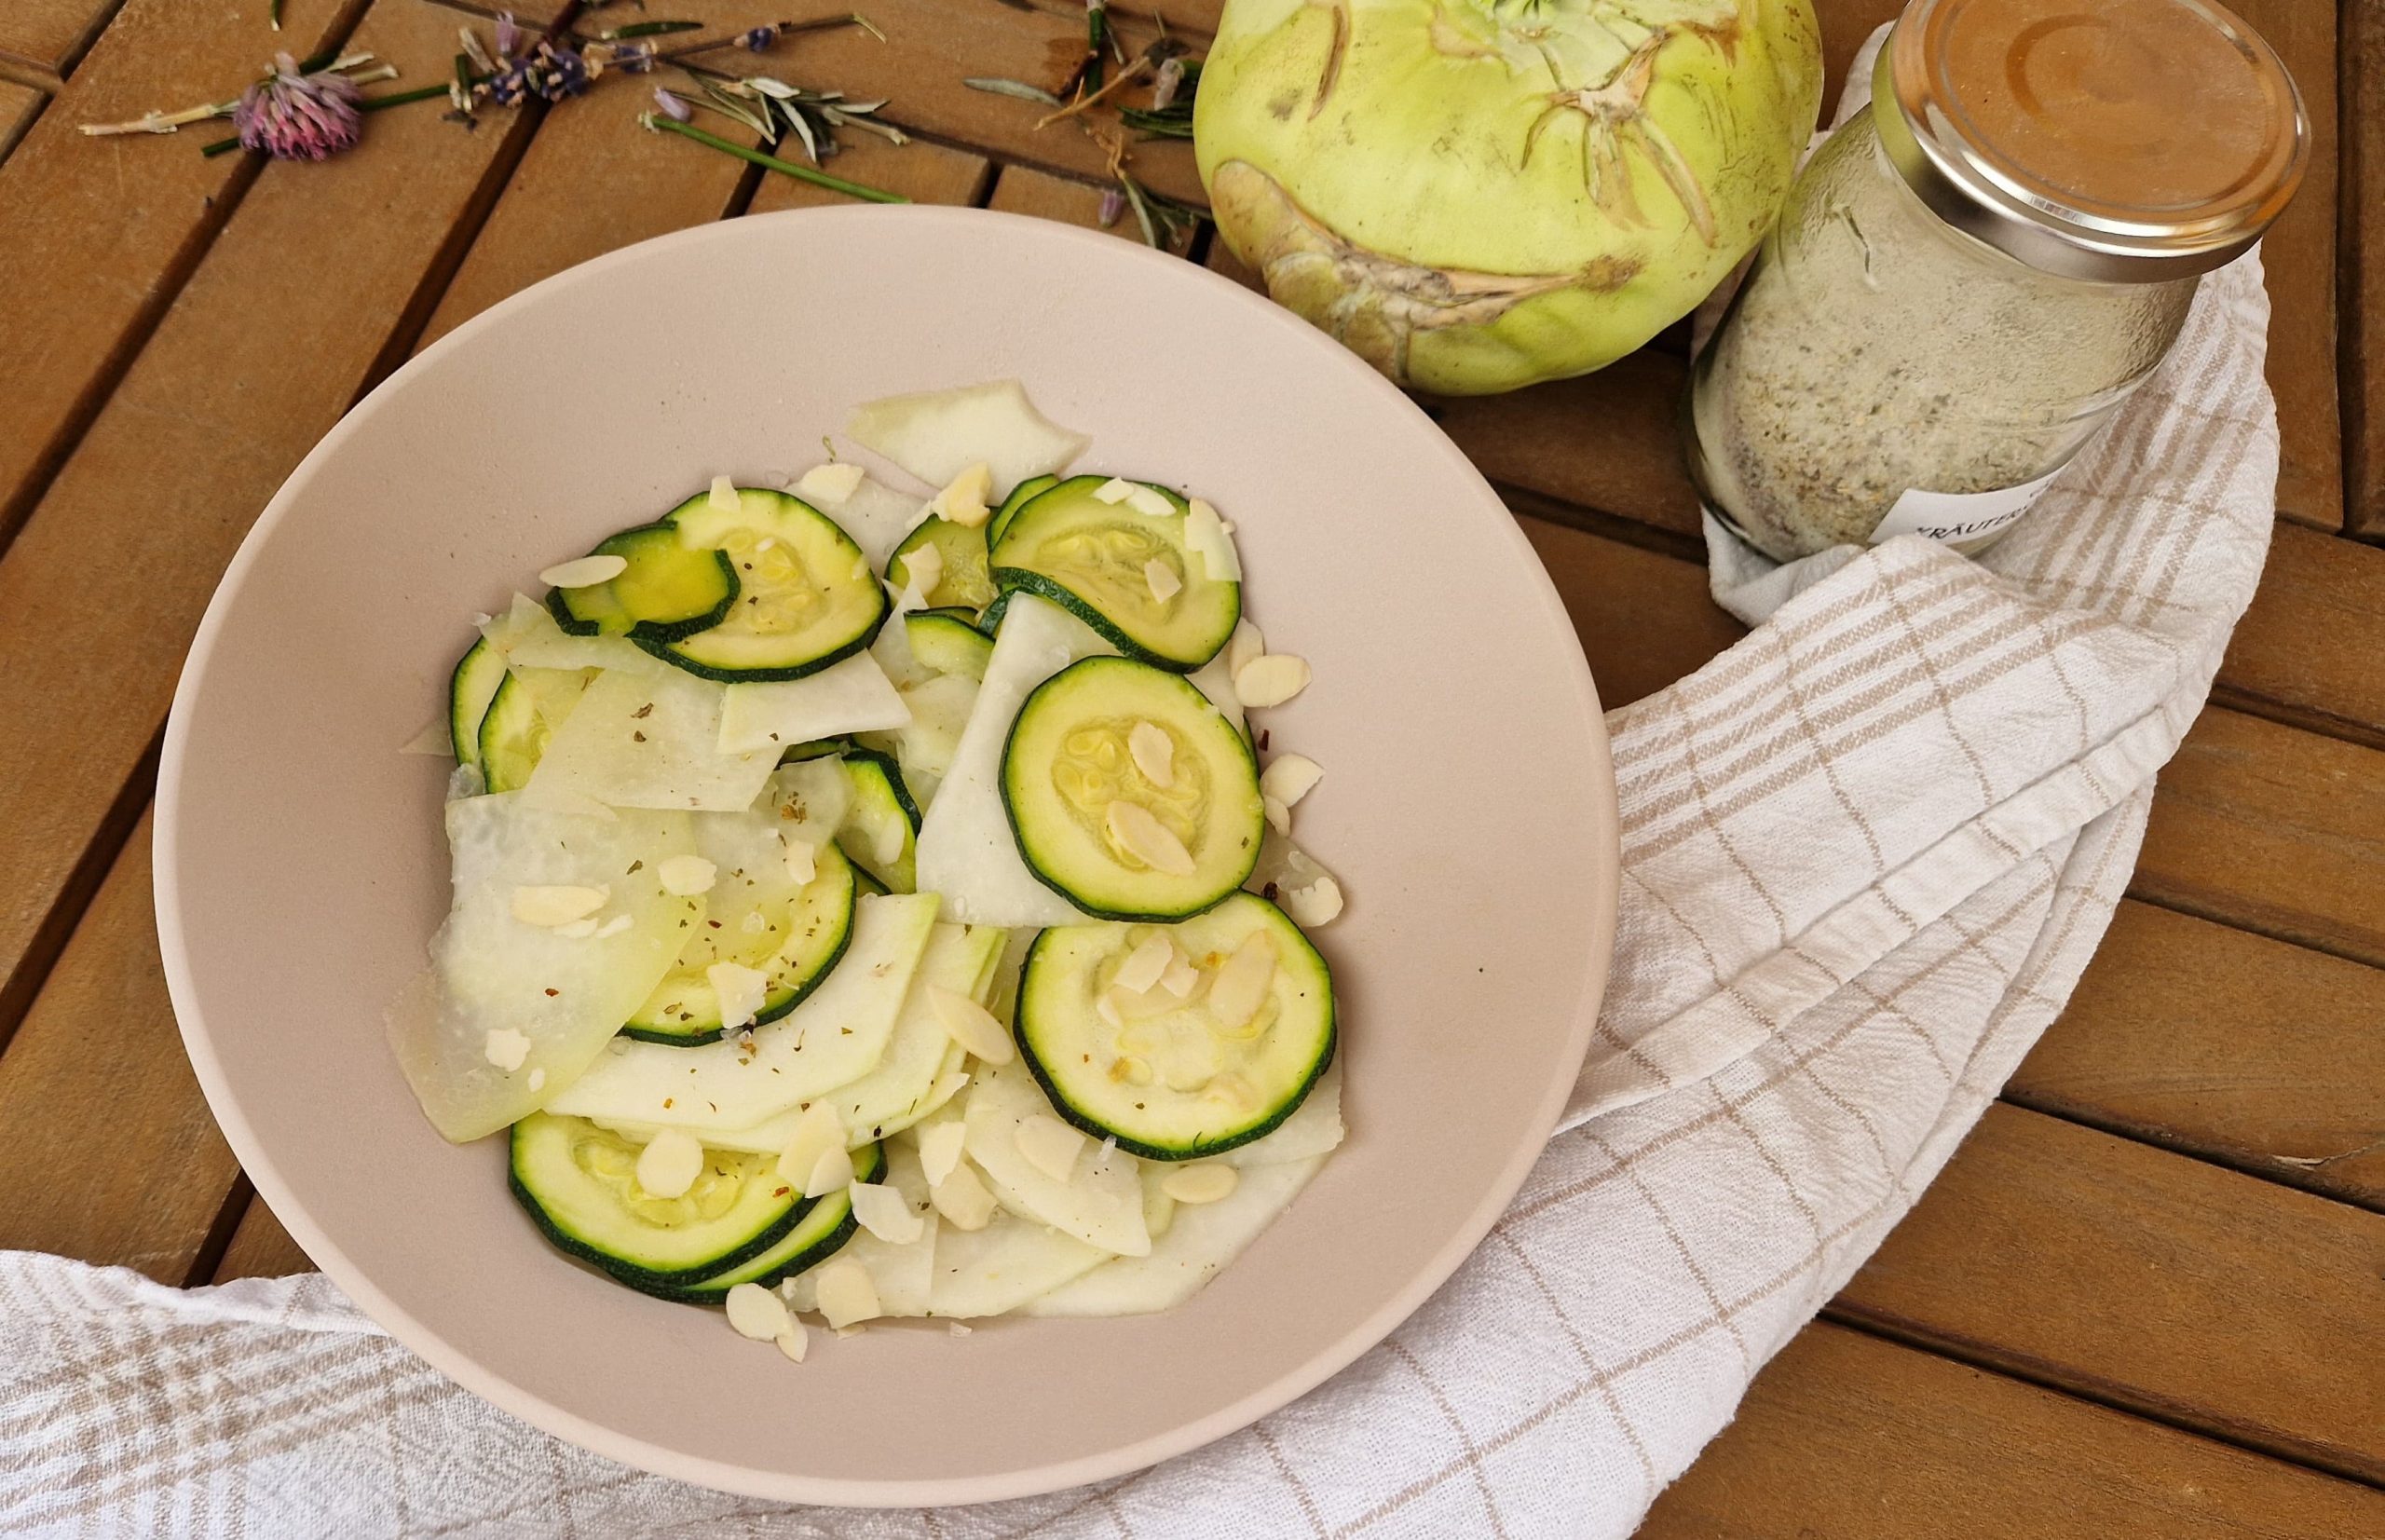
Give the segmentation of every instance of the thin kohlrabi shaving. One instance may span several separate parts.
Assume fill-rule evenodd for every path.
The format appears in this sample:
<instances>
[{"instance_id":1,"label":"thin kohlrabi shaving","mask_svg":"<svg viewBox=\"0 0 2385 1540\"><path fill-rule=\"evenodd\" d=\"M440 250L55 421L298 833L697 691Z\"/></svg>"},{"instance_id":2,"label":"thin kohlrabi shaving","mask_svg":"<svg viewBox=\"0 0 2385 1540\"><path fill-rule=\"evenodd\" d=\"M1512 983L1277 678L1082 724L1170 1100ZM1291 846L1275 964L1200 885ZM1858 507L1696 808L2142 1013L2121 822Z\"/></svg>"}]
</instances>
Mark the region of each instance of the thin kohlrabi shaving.
<instances>
[{"instance_id":1,"label":"thin kohlrabi shaving","mask_svg":"<svg viewBox=\"0 0 2385 1540\"><path fill-rule=\"evenodd\" d=\"M1011 379L952 389L889 397L858 407L846 430L852 439L932 486L941 488L975 464L988 465L997 495L1032 477L1063 471L1090 447L1091 439L1054 424L1036 408L1019 381Z\"/></svg>"}]
</instances>

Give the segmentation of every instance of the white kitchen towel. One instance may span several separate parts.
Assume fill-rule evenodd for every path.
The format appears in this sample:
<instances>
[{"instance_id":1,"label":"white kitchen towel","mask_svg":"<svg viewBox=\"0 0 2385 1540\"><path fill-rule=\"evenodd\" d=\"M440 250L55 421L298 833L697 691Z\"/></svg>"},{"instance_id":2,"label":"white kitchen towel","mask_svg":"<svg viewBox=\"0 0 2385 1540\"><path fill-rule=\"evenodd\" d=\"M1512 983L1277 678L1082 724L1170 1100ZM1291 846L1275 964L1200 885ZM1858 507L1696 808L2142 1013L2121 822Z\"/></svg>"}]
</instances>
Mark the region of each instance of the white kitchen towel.
<instances>
[{"instance_id":1,"label":"white kitchen towel","mask_svg":"<svg viewBox=\"0 0 2385 1540\"><path fill-rule=\"evenodd\" d=\"M1615 977L1570 1122L1477 1256L1391 1339L1305 1399L1207 1449L1097 1487L980 1508L864 1514L780 1507L643 1475L559 1443L476 1401L380 1333L318 1275L184 1292L51 1257L0 1252L0 1533L90 1536L683 1536L995 1537L1622 1536L1728 1418L1752 1375L1847 1278L1925 1187L2067 996L2123 891L2154 775L2199 710L2230 629L2253 593L2269 533L2278 436L2261 370L2268 307L2251 257L2208 279L2174 356L2005 541L1979 564L1909 538L1770 578L1717 547L1717 591L1745 604L1748 582L1771 582L1769 620L1706 669L1610 716L1623 806L1624 898Z\"/></svg>"}]
</instances>

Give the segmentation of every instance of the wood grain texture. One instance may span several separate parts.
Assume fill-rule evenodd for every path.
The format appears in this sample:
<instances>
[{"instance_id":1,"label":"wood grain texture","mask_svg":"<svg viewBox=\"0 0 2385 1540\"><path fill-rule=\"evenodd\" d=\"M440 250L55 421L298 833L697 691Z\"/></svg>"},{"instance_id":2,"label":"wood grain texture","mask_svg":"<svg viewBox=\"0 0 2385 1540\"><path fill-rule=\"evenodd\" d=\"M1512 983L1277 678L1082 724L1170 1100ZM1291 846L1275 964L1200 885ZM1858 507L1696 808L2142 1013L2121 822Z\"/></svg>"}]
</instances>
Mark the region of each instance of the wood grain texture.
<instances>
[{"instance_id":1,"label":"wood grain texture","mask_svg":"<svg viewBox=\"0 0 2385 1540\"><path fill-rule=\"evenodd\" d=\"M1705 574L1694 565L1529 516L1520 523L1566 606L1590 665L1603 708L1612 710L1663 688L1702 665L1746 634L1737 621L1706 601Z\"/></svg>"},{"instance_id":2,"label":"wood grain texture","mask_svg":"<svg viewBox=\"0 0 2385 1540\"><path fill-rule=\"evenodd\" d=\"M2133 901L2124 902L2069 1002L2005 1088L2005 1099L2375 1208L2385 1209L2385 972Z\"/></svg>"},{"instance_id":3,"label":"wood grain texture","mask_svg":"<svg viewBox=\"0 0 2385 1540\"><path fill-rule=\"evenodd\" d=\"M1699 503L1683 467L1682 417L1686 365L1679 359L1643 348L1592 375L1532 388L1505 397L1451 399L1424 402L1428 411L1489 479L1695 539L1700 534Z\"/></svg>"},{"instance_id":4,"label":"wood grain texture","mask_svg":"<svg viewBox=\"0 0 2385 1540\"><path fill-rule=\"evenodd\" d=\"M220 134L221 124L200 124L170 138L145 134L94 138L80 133L81 123L126 121L148 111L216 100L255 72L269 48L262 20L263 0L195 7L171 0L130 0L74 77L0 167L0 252L7 254L11 282L0 290L0 361L6 361L7 388L0 390L0 550L185 278L254 171L239 157L202 157L198 146ZM289 0L282 45L307 53L346 31L361 0Z\"/></svg>"},{"instance_id":5,"label":"wood grain texture","mask_svg":"<svg viewBox=\"0 0 2385 1540\"><path fill-rule=\"evenodd\" d=\"M1801 1332L1755 1379L1734 1421L1652 1507L1640 1540L1912 1540L1923 1536L2094 1537L2098 1540L2330 1540L2385 1533L2385 1494L1825 1322Z\"/></svg>"},{"instance_id":6,"label":"wood grain texture","mask_svg":"<svg viewBox=\"0 0 2385 1540\"><path fill-rule=\"evenodd\" d=\"M150 828L144 816L6 1053L0 1055L0 1169L7 1172L5 1201L0 1201L0 1248L28 1247L138 1270L169 1284L183 1284L238 1168L199 1095L165 995L151 906Z\"/></svg>"},{"instance_id":7,"label":"wood grain texture","mask_svg":"<svg viewBox=\"0 0 2385 1540\"><path fill-rule=\"evenodd\" d=\"M2349 0L2342 6L2342 92L2337 118L2343 128L2338 271L2345 287L2340 305L2339 358L2343 363L2347 529L2366 538L2385 540L2385 359L2374 356L2375 348L2385 345L2385 5L2377 0Z\"/></svg>"},{"instance_id":8,"label":"wood grain texture","mask_svg":"<svg viewBox=\"0 0 2385 1540\"><path fill-rule=\"evenodd\" d=\"M225 561L282 478L340 415L369 374L443 242L506 145L508 129L464 134L431 113L392 113L375 125L375 150L325 164L268 166L4 558L0 556L0 614L8 623L8 666L0 676L0 1000L24 967L76 865L160 726L184 651ZM384 0L358 34L360 44L389 56L419 56L453 38L453 13L412 0ZM56 744L74 743L74 774L58 774Z\"/></svg>"},{"instance_id":9,"label":"wood grain texture","mask_svg":"<svg viewBox=\"0 0 2385 1540\"><path fill-rule=\"evenodd\" d=\"M2385 964L2385 751L2337 741L2230 711L2206 709L2161 775L2132 891L2172 906L2379 966Z\"/></svg>"},{"instance_id":10,"label":"wood grain texture","mask_svg":"<svg viewBox=\"0 0 2385 1540\"><path fill-rule=\"evenodd\" d=\"M1994 1105L1918 1204L1831 1306L1833 1313L1903 1338L2325 1468L2376 1480L2385 1477L2385 1383L2368 1348L2385 1332L2385 1217L2017 1108Z\"/></svg>"},{"instance_id":11,"label":"wood grain texture","mask_svg":"<svg viewBox=\"0 0 2385 1540\"><path fill-rule=\"evenodd\" d=\"M965 205L976 203L991 172L990 163L982 156L924 141L895 146L871 134L850 134L844 152L834 157L830 169L841 177L887 191L897 192L918 203ZM793 209L835 206L852 201L842 195L775 172L762 176L746 211L750 215Z\"/></svg>"},{"instance_id":12,"label":"wood grain texture","mask_svg":"<svg viewBox=\"0 0 2385 1540\"><path fill-rule=\"evenodd\" d=\"M994 186L988 207L999 211L1031 215L1097 230L1140 243L1142 236L1131 210L1124 212L1105 227L1099 218L1104 187L1090 183L1056 176L1029 167L1008 167L1002 171ZM1189 236L1177 241L1171 249L1180 252L1191 243Z\"/></svg>"},{"instance_id":13,"label":"wood grain texture","mask_svg":"<svg viewBox=\"0 0 2385 1540\"><path fill-rule=\"evenodd\" d=\"M124 0L9 0L0 10L0 53L60 76L72 72ZM267 0L239 0L229 8L233 18L253 33L266 34Z\"/></svg>"},{"instance_id":14,"label":"wood grain texture","mask_svg":"<svg viewBox=\"0 0 2385 1540\"><path fill-rule=\"evenodd\" d=\"M48 99L43 91L11 81L0 80L0 161L4 161L16 145Z\"/></svg>"},{"instance_id":15,"label":"wood grain texture","mask_svg":"<svg viewBox=\"0 0 2385 1540\"><path fill-rule=\"evenodd\" d=\"M223 1283L244 1277L275 1277L317 1271L314 1263L289 1234L260 1196L252 1194L227 1247L213 1272L212 1282Z\"/></svg>"},{"instance_id":16,"label":"wood grain texture","mask_svg":"<svg viewBox=\"0 0 2385 1540\"><path fill-rule=\"evenodd\" d=\"M2258 589L2233 635L2221 668L2215 698L2242 709L2385 748L2385 551L2283 522L2277 525Z\"/></svg>"}]
</instances>

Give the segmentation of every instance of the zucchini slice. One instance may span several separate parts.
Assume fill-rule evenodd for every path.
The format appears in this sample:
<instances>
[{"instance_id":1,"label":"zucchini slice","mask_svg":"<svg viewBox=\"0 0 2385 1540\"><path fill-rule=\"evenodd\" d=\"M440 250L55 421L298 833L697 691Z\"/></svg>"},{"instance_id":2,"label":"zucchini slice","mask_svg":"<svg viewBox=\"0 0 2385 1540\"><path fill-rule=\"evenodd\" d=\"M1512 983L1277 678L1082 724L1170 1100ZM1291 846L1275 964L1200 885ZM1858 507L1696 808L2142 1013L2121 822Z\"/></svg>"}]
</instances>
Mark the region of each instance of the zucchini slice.
<instances>
[{"instance_id":1,"label":"zucchini slice","mask_svg":"<svg viewBox=\"0 0 2385 1540\"><path fill-rule=\"evenodd\" d=\"M546 605L562 630L576 635L635 635L662 643L676 640L719 624L739 594L739 581L727 552L689 548L668 520L619 532L598 544L590 554L620 556L628 565L620 574L606 581L580 588L550 590Z\"/></svg>"},{"instance_id":2,"label":"zucchini slice","mask_svg":"<svg viewBox=\"0 0 2385 1540\"><path fill-rule=\"evenodd\" d=\"M804 1204L799 1191L776 1173L777 1156L710 1151L693 1185L680 1197L664 1199L643 1192L634 1180L641 1147L584 1119L535 1112L512 1125L508 1185L539 1228L557 1247L639 1288L686 1288L758 1256L777 1245L797 1224Z\"/></svg>"},{"instance_id":3,"label":"zucchini slice","mask_svg":"<svg viewBox=\"0 0 2385 1540\"><path fill-rule=\"evenodd\" d=\"M748 1260L694 1284L675 1288L639 1284L633 1285L658 1296L689 1303L718 1303L736 1284L750 1282L768 1287L825 1261L853 1238L859 1227L852 1212L849 1190L840 1190L806 1202L795 1224L777 1243ZM885 1173L886 1160L882 1146L873 1143L852 1152L856 1180L878 1182Z\"/></svg>"},{"instance_id":4,"label":"zucchini slice","mask_svg":"<svg viewBox=\"0 0 2385 1540\"><path fill-rule=\"evenodd\" d=\"M1001 506L991 514L985 527L985 534L989 546L998 539L1018 511L1036 497L1058 484L1061 478L1056 475L1046 474L1027 479L1011 490Z\"/></svg>"},{"instance_id":5,"label":"zucchini slice","mask_svg":"<svg viewBox=\"0 0 2385 1540\"><path fill-rule=\"evenodd\" d=\"M791 494L741 488L735 509L717 507L707 493L689 498L664 517L686 549L723 553L732 567L739 592L723 619L707 629L670 642L633 634L633 640L660 659L702 677L727 683L795 680L868 647L890 611L890 601L858 546L835 523Z\"/></svg>"},{"instance_id":6,"label":"zucchini slice","mask_svg":"<svg viewBox=\"0 0 2385 1540\"><path fill-rule=\"evenodd\" d=\"M482 762L479 743L480 727L490 705L508 677L506 659L484 639L476 641L452 670L450 684L449 726L453 753L460 765L478 767Z\"/></svg>"},{"instance_id":7,"label":"zucchini slice","mask_svg":"<svg viewBox=\"0 0 2385 1540\"><path fill-rule=\"evenodd\" d=\"M754 837L750 825L725 832L714 819L751 825L752 816L713 814L697 821L697 851L717 867L705 921L692 927L673 968L621 1029L622 1035L643 1042L691 1047L718 1041L726 1030L717 995L706 971L718 962L731 962L767 974L764 999L752 1022L758 1027L790 1013L840 961L850 942L858 891L853 867L835 846L815 847L813 879L797 887L785 875L784 850Z\"/></svg>"},{"instance_id":8,"label":"zucchini slice","mask_svg":"<svg viewBox=\"0 0 2385 1540\"><path fill-rule=\"evenodd\" d=\"M887 581L899 592L907 589L911 581L909 557L923 547L934 545L940 558L936 581L921 595L931 607L961 607L974 613L993 599L995 591L988 573L988 538L985 527L969 527L932 514L907 535L890 556L886 570Z\"/></svg>"},{"instance_id":9,"label":"zucchini slice","mask_svg":"<svg viewBox=\"0 0 2385 1540\"><path fill-rule=\"evenodd\" d=\"M784 766L843 755L852 748L852 741L844 737L832 737L792 745L782 753L779 764Z\"/></svg>"},{"instance_id":10,"label":"zucchini slice","mask_svg":"<svg viewBox=\"0 0 2385 1540\"><path fill-rule=\"evenodd\" d=\"M1115 1138L1120 1148L1152 1160L1181 1161L1216 1153L1259 1139L1292 1115L1333 1059L1337 1018L1329 972L1322 958L1287 917L1264 899L1240 893L1203 916L1165 929L1111 923L1047 928L1028 951L1016 1011L1016 1036L1022 1056L1060 1117L1096 1138ZM1121 964L1152 934L1167 935L1179 953L1211 978L1246 947L1273 955L1274 966L1251 1016L1238 1024L1220 1020L1205 988L1178 1000L1163 987L1111 1002L1117 1024L1099 1007Z\"/></svg>"},{"instance_id":11,"label":"zucchini slice","mask_svg":"<svg viewBox=\"0 0 2385 1540\"><path fill-rule=\"evenodd\" d=\"M1060 484L1020 507L991 549L992 579L998 590L1029 590L1069 608L1130 657L1179 673L1198 669L1223 649L1241 614L1240 583L1212 575L1210 559L1188 541L1188 504L1179 495L1162 487L1137 486L1165 498L1173 511L1161 516L1138 511L1131 500L1105 501L1097 495L1111 478L1080 475Z\"/></svg>"},{"instance_id":12,"label":"zucchini slice","mask_svg":"<svg viewBox=\"0 0 2385 1540\"><path fill-rule=\"evenodd\" d=\"M1096 656L1073 663L1033 689L1012 725L1002 757L1002 797L1021 856L1037 879L1088 914L1121 920L1171 920L1203 912L1244 885L1258 858L1266 825L1255 759L1247 742L1185 677L1124 658ZM1135 751L1155 732L1165 742L1158 756Z\"/></svg>"},{"instance_id":13,"label":"zucchini slice","mask_svg":"<svg viewBox=\"0 0 2385 1540\"><path fill-rule=\"evenodd\" d=\"M922 818L894 758L878 750L856 747L846 753L843 762L852 797L836 837L846 856L868 871L893 893L916 892L916 838Z\"/></svg>"},{"instance_id":14,"label":"zucchini slice","mask_svg":"<svg viewBox=\"0 0 2385 1540\"><path fill-rule=\"evenodd\" d=\"M519 675L508 671L490 700L477 729L477 761L483 770L486 790L492 793L515 791L526 785L544 751L552 729L538 708L534 692Z\"/></svg>"},{"instance_id":15,"label":"zucchini slice","mask_svg":"<svg viewBox=\"0 0 2385 1540\"><path fill-rule=\"evenodd\" d=\"M938 608L909 612L904 618L906 640L913 658L922 666L939 674L957 675L981 681L992 650L992 637L975 627L974 609Z\"/></svg>"}]
</instances>

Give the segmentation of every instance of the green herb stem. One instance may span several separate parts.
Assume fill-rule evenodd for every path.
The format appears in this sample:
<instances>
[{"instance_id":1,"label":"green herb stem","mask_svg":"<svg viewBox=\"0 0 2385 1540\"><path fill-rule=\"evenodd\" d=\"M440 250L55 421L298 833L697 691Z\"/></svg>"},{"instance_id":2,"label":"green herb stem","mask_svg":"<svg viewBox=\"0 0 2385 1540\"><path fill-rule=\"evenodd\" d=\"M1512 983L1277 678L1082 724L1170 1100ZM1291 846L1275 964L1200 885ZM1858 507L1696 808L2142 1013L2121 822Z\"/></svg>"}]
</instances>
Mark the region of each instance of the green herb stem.
<instances>
[{"instance_id":1,"label":"green herb stem","mask_svg":"<svg viewBox=\"0 0 2385 1540\"><path fill-rule=\"evenodd\" d=\"M647 115L647 127L679 135L768 170L862 200L888 204L905 204L912 201L902 195L863 185L747 147L666 116Z\"/></svg>"}]
</instances>

